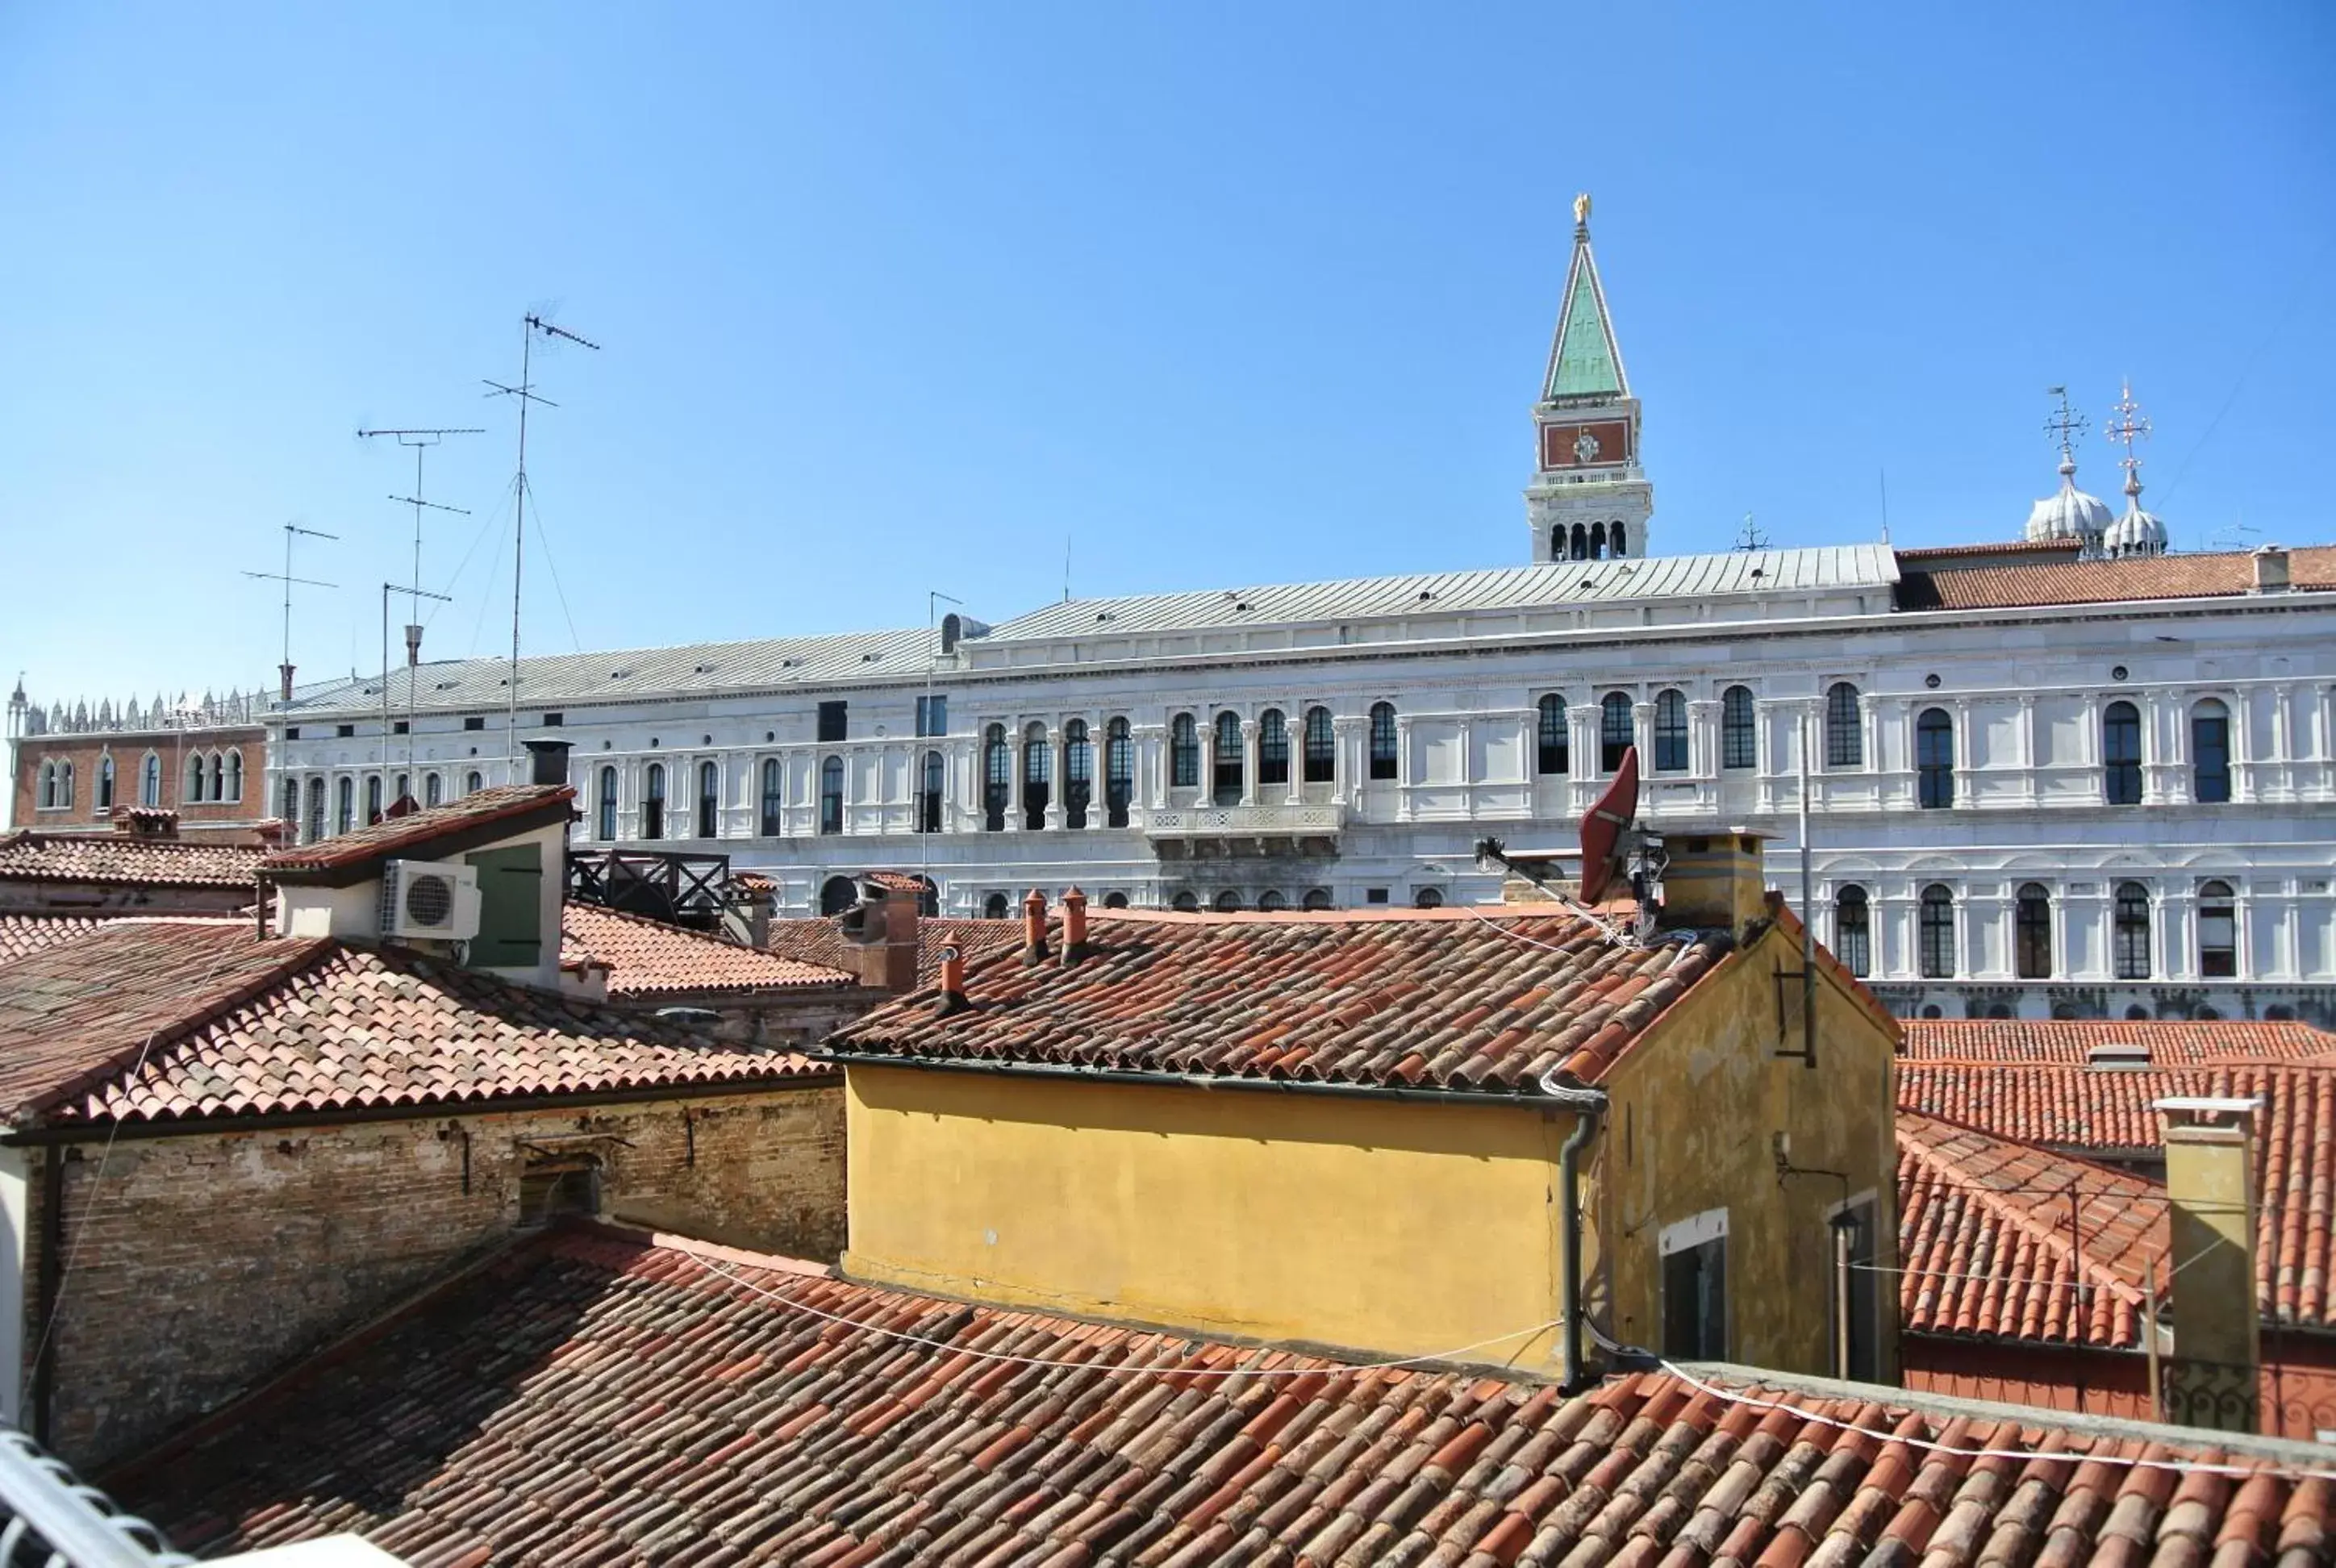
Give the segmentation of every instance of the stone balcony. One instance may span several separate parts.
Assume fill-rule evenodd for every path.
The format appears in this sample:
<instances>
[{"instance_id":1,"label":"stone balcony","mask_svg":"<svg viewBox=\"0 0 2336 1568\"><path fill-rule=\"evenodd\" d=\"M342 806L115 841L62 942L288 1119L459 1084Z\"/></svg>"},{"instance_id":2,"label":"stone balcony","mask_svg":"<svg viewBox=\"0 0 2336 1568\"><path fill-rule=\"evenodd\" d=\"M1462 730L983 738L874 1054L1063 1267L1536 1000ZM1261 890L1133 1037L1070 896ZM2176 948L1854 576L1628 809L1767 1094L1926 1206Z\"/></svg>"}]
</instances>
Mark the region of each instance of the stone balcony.
<instances>
[{"instance_id":1,"label":"stone balcony","mask_svg":"<svg viewBox=\"0 0 2336 1568\"><path fill-rule=\"evenodd\" d=\"M1308 803L1175 806L1150 811L1144 828L1162 860L1225 857L1334 856L1346 810L1341 804Z\"/></svg>"}]
</instances>

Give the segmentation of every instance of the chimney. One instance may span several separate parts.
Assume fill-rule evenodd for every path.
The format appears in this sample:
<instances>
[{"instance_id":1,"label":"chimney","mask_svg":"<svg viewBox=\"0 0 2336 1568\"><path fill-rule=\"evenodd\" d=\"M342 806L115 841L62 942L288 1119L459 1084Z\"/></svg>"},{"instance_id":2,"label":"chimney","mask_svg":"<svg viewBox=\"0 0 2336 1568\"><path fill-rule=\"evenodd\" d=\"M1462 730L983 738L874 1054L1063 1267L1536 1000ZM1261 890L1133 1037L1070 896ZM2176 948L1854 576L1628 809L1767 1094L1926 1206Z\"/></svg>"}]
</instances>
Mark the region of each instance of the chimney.
<instances>
[{"instance_id":1,"label":"chimney","mask_svg":"<svg viewBox=\"0 0 2336 1568\"><path fill-rule=\"evenodd\" d=\"M1663 840L1669 861L1661 875L1662 891L1657 923L1661 929L1703 929L1740 932L1746 922L1768 918L1762 843L1765 835L1739 828L1694 833L1666 832Z\"/></svg>"},{"instance_id":2,"label":"chimney","mask_svg":"<svg viewBox=\"0 0 2336 1568\"><path fill-rule=\"evenodd\" d=\"M944 948L939 986L941 993L939 1008L939 1016L946 1017L967 1009L969 1005L965 993L964 964L958 947L951 945Z\"/></svg>"},{"instance_id":3,"label":"chimney","mask_svg":"<svg viewBox=\"0 0 2336 1568\"><path fill-rule=\"evenodd\" d=\"M287 662L279 666L281 702L287 706L293 698L295 666Z\"/></svg>"},{"instance_id":4,"label":"chimney","mask_svg":"<svg viewBox=\"0 0 2336 1568\"><path fill-rule=\"evenodd\" d=\"M2177 1096L2159 1100L2153 1106L2164 1118L2170 1241L2168 1296L2173 1321L2173 1349L2162 1373L2162 1416L2180 1424L2252 1433L2257 1429L2260 1317L2253 1252L2256 1236L2253 1148L2253 1125L2260 1100Z\"/></svg>"},{"instance_id":5,"label":"chimney","mask_svg":"<svg viewBox=\"0 0 2336 1568\"><path fill-rule=\"evenodd\" d=\"M1024 963L1034 966L1046 958L1046 898L1042 891L1033 888L1023 901L1025 935Z\"/></svg>"},{"instance_id":6,"label":"chimney","mask_svg":"<svg viewBox=\"0 0 2336 1568\"><path fill-rule=\"evenodd\" d=\"M1076 964L1085 953L1087 947L1087 898L1075 884L1062 897L1065 923L1065 930L1060 962L1066 969Z\"/></svg>"},{"instance_id":7,"label":"chimney","mask_svg":"<svg viewBox=\"0 0 2336 1568\"><path fill-rule=\"evenodd\" d=\"M883 890L878 898L867 899L846 917L846 934L857 943L854 953L859 981L863 987L902 995L916 989L920 944L918 895L913 890Z\"/></svg>"},{"instance_id":8,"label":"chimney","mask_svg":"<svg viewBox=\"0 0 2336 1568\"><path fill-rule=\"evenodd\" d=\"M2285 547L2278 544L2264 544L2253 552L2253 592L2262 594L2287 591L2291 585L2291 565L2289 552Z\"/></svg>"},{"instance_id":9,"label":"chimney","mask_svg":"<svg viewBox=\"0 0 2336 1568\"><path fill-rule=\"evenodd\" d=\"M530 783L539 785L563 785L569 783L568 754L572 746L569 742L538 739L523 743L530 755Z\"/></svg>"}]
</instances>

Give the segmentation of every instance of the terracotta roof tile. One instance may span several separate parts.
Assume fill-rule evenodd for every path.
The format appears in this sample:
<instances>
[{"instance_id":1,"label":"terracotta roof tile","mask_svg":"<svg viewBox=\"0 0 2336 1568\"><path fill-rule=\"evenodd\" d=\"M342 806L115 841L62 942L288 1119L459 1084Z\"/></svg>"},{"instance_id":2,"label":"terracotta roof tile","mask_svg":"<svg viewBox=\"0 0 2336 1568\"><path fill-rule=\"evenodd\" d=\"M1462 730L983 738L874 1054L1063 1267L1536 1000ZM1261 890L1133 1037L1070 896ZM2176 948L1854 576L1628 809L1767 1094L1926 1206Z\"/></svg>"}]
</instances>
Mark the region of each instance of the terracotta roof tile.
<instances>
[{"instance_id":1,"label":"terracotta roof tile","mask_svg":"<svg viewBox=\"0 0 2336 1568\"><path fill-rule=\"evenodd\" d=\"M1971 609L2245 595L2253 589L2254 567L2251 553L2176 554L2156 557L1908 571L1903 574L1896 592L1900 609L1910 610ZM2336 589L2336 546L2302 547L2290 551L2292 586L2299 590Z\"/></svg>"},{"instance_id":2,"label":"terracotta roof tile","mask_svg":"<svg viewBox=\"0 0 2336 1568\"><path fill-rule=\"evenodd\" d=\"M843 1281L790 1262L581 1227L529 1242L148 1457L113 1481L114 1495L185 1548L214 1555L354 1530L414 1563L782 1562L798 1564L1436 1564L1871 1562L1976 1561L2004 1529L2050 1534L2051 1563L2123 1561L2153 1544L2159 1516L2205 1538L2292 1531L2309 1562L2324 1550L2326 1493L2269 1468L2268 1449L2235 1438L2230 1454L2165 1427L2152 1457L2226 1459L2255 1473L2176 1492L2175 1475L2099 1463L2140 1446L2035 1411L1975 1420L1889 1389L1831 1397L1732 1386L1794 1407L1773 1412L1703 1393L1665 1374L1630 1374L1570 1399L1545 1385L1465 1369L1360 1369L1317 1357L927 1298ZM1977 1461L1910 1446L1915 1441L2052 1453L2049 1462Z\"/></svg>"},{"instance_id":3,"label":"terracotta roof tile","mask_svg":"<svg viewBox=\"0 0 2336 1568\"><path fill-rule=\"evenodd\" d=\"M248 926L125 920L0 967L0 1109L20 1121L143 1120L447 1103L681 1085L781 1081L821 1070L802 1056L718 1047L683 1027L536 991L404 950L359 948L323 939L253 940Z\"/></svg>"},{"instance_id":4,"label":"terracotta roof tile","mask_svg":"<svg viewBox=\"0 0 2336 1568\"><path fill-rule=\"evenodd\" d=\"M151 915L136 911L99 911L88 913L0 913L0 964L60 943L77 940L116 923L133 920L154 924L230 926L249 931L252 921L245 916Z\"/></svg>"},{"instance_id":5,"label":"terracotta roof tile","mask_svg":"<svg viewBox=\"0 0 2336 1568\"><path fill-rule=\"evenodd\" d=\"M1076 964L1026 965L1018 953L994 956L967 969L968 1009L943 1015L930 989L879 1008L830 1037L828 1049L850 1057L1007 1062L1157 1074L1523 1093L1552 1068L1594 1084L1638 1035L1727 953L1728 939L1702 936L1636 949L1612 945L1586 920L1543 905L1498 909L1220 915L1092 912L1087 950Z\"/></svg>"},{"instance_id":6,"label":"terracotta roof tile","mask_svg":"<svg viewBox=\"0 0 2336 1568\"><path fill-rule=\"evenodd\" d=\"M2082 1064L2095 1047L2138 1045L2148 1049L2151 1065L2171 1066L2225 1059L2301 1059L2336 1055L2336 1036L2300 1022L2258 1021L1950 1020L1902 1020L1904 1057L1910 1060L1955 1060Z\"/></svg>"},{"instance_id":7,"label":"terracotta roof tile","mask_svg":"<svg viewBox=\"0 0 2336 1568\"><path fill-rule=\"evenodd\" d=\"M2259 1096L2265 1104L2257 1122L2258 1284L2265 1317L2281 1323L2336 1327L2331 1280L2336 1272L2336 1063L2236 1062L2135 1071L2075 1066L1964 1061L1901 1063L1898 1093L1899 1114L1938 1117L2020 1142L2096 1154L2127 1154L2155 1150L2162 1144L2162 1124L2153 1102L2170 1096Z\"/></svg>"},{"instance_id":8,"label":"terracotta roof tile","mask_svg":"<svg viewBox=\"0 0 2336 1568\"><path fill-rule=\"evenodd\" d=\"M956 946L968 968L1001 953L1019 951L1022 942L1021 921L929 917L920 920L919 984L930 985L937 981L945 948ZM764 944L771 951L799 961L850 969L855 964L854 948L841 928L842 916L773 920Z\"/></svg>"},{"instance_id":9,"label":"terracotta roof tile","mask_svg":"<svg viewBox=\"0 0 2336 1568\"><path fill-rule=\"evenodd\" d=\"M0 837L0 881L96 882L150 887L223 887L252 885L263 852L259 848L207 840L142 839L123 833L65 834L26 830Z\"/></svg>"},{"instance_id":10,"label":"terracotta roof tile","mask_svg":"<svg viewBox=\"0 0 2336 1568\"><path fill-rule=\"evenodd\" d=\"M609 968L608 995L617 998L725 991L750 993L780 989L857 985L856 977L832 966L803 962L711 935L594 905L569 902L563 912L562 963L589 959Z\"/></svg>"},{"instance_id":11,"label":"terracotta roof tile","mask_svg":"<svg viewBox=\"0 0 2336 1568\"><path fill-rule=\"evenodd\" d=\"M445 804L377 822L308 844L281 849L268 854L259 866L271 873L333 869L394 856L404 851L423 847L439 837L531 815L573 801L575 790L565 784L515 784L486 787Z\"/></svg>"}]
</instances>

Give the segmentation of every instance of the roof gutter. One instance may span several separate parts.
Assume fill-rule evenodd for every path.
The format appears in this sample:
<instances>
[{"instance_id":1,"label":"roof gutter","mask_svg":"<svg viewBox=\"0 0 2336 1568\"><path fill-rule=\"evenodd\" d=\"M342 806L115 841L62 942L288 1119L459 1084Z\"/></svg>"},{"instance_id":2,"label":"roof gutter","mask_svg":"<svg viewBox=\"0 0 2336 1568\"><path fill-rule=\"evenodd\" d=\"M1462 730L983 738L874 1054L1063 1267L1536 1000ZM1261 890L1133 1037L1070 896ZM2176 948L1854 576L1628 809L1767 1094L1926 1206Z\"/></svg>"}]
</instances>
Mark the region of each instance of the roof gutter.
<instances>
[{"instance_id":1,"label":"roof gutter","mask_svg":"<svg viewBox=\"0 0 2336 1568\"><path fill-rule=\"evenodd\" d=\"M1582 1112L1590 1103L1603 1105L1603 1093L1592 1090L1556 1094L1544 1083L1542 1096L1519 1093L1174 1074L1071 1066L1051 1064L908 1057L883 1057L815 1049L803 1053L812 1060L845 1066L885 1067L1066 1082L1120 1084L1147 1087L1241 1091L1365 1100L1534 1109L1564 1108Z\"/></svg>"},{"instance_id":2,"label":"roof gutter","mask_svg":"<svg viewBox=\"0 0 2336 1568\"><path fill-rule=\"evenodd\" d=\"M555 1095L504 1096L478 1100L442 1100L422 1103L125 1122L94 1121L21 1128L0 1135L0 1146L33 1146L275 1131L282 1129L560 1111L580 1106L664 1103L789 1089L831 1086L842 1081L837 1072L813 1072L788 1076L586 1091Z\"/></svg>"}]
</instances>

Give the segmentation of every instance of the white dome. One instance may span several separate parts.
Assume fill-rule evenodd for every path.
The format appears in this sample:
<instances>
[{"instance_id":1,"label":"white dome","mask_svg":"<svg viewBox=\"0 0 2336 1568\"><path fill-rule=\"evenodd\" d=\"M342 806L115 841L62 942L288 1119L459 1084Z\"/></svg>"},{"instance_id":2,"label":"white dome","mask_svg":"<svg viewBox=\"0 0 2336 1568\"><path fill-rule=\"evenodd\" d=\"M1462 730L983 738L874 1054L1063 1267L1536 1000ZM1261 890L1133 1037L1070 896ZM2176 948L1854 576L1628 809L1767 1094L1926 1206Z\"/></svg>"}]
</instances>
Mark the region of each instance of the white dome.
<instances>
[{"instance_id":1,"label":"white dome","mask_svg":"<svg viewBox=\"0 0 2336 1568\"><path fill-rule=\"evenodd\" d=\"M2035 502L2026 526L2026 539L2032 541L2069 539L2080 541L2088 553L2098 551L2114 516L2100 499L2078 490L2074 482L2075 463L2065 456L2059 469L2062 484L2054 495Z\"/></svg>"},{"instance_id":2,"label":"white dome","mask_svg":"<svg viewBox=\"0 0 2336 1568\"><path fill-rule=\"evenodd\" d=\"M2167 546L2166 531L2162 522L2151 513L2136 508L2128 511L2110 525L2103 539L2103 550L2111 557L2152 556L2165 553Z\"/></svg>"}]
</instances>

